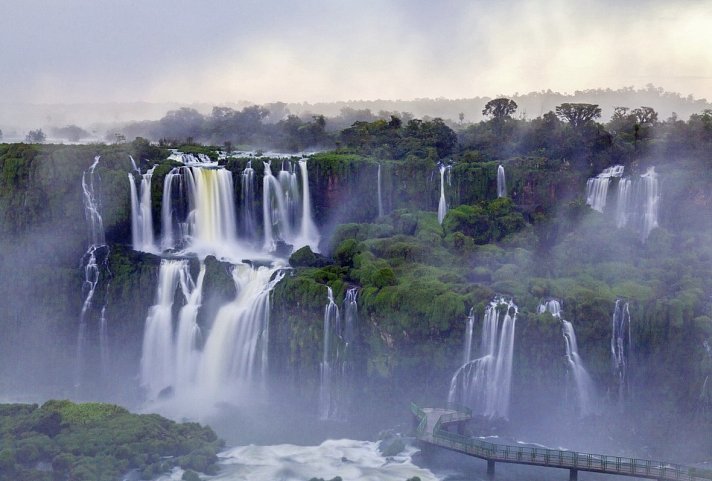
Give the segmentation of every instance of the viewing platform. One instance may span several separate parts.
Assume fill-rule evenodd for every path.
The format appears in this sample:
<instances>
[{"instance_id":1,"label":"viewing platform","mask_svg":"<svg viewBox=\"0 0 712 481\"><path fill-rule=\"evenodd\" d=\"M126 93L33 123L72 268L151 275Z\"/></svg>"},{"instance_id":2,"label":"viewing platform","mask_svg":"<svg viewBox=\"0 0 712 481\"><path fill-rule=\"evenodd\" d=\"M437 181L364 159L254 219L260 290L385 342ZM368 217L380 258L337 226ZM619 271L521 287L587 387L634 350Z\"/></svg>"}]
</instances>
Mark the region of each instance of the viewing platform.
<instances>
[{"instance_id":1,"label":"viewing platform","mask_svg":"<svg viewBox=\"0 0 712 481\"><path fill-rule=\"evenodd\" d=\"M712 481L712 470L699 469L689 466L664 462L605 455L583 453L572 451L500 444L461 434L451 431L473 418L469 408L451 405L445 408L422 408L411 402L411 411L419 421L415 436L419 441L482 459L487 461L487 472L489 479L494 480L496 462L530 465L568 469L570 481L577 481L579 471L653 479L664 481L674 480L691 481Z\"/></svg>"}]
</instances>

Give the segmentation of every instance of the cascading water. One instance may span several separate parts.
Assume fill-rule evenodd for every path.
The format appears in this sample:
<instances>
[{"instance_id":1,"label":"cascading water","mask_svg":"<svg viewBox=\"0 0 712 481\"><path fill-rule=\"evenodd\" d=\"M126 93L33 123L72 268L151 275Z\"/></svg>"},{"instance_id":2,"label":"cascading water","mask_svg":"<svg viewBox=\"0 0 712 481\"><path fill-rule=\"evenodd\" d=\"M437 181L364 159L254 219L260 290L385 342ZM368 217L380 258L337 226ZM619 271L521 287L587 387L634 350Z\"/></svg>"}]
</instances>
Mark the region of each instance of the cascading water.
<instances>
[{"instance_id":1,"label":"cascading water","mask_svg":"<svg viewBox=\"0 0 712 481\"><path fill-rule=\"evenodd\" d=\"M321 366L321 378L319 404L320 418L326 420L335 418L336 412L336 404L332 402L334 374L333 370L336 358L336 352L338 348L332 339L339 332L341 322L339 309L334 300L332 288L327 286L328 296L324 314L323 329L323 354Z\"/></svg>"},{"instance_id":2,"label":"cascading water","mask_svg":"<svg viewBox=\"0 0 712 481\"><path fill-rule=\"evenodd\" d=\"M252 161L249 161L241 176L241 214L240 216L242 237L250 241L255 241L257 237L257 227L255 205L255 191L254 184L255 172L252 166Z\"/></svg>"},{"instance_id":3,"label":"cascading water","mask_svg":"<svg viewBox=\"0 0 712 481\"><path fill-rule=\"evenodd\" d=\"M449 174L450 166L446 166L445 164L441 164L439 168L440 178L440 196L438 208L438 221L441 225L447 213L447 205L445 193L445 178L446 174Z\"/></svg>"},{"instance_id":4,"label":"cascading water","mask_svg":"<svg viewBox=\"0 0 712 481\"><path fill-rule=\"evenodd\" d=\"M703 418L705 418L712 415L712 382L709 377L712 377L708 374L703 381L699 401L699 411ZM702 342L706 352L708 368L712 368L712 347L707 339Z\"/></svg>"},{"instance_id":5,"label":"cascading water","mask_svg":"<svg viewBox=\"0 0 712 481\"><path fill-rule=\"evenodd\" d=\"M378 218L382 217L384 214L382 195L382 184L381 169L381 165L379 162L377 172L377 183L378 205Z\"/></svg>"},{"instance_id":6,"label":"cascading water","mask_svg":"<svg viewBox=\"0 0 712 481\"><path fill-rule=\"evenodd\" d=\"M179 168L173 168L164 179L164 184L162 202L162 219L161 217L162 233L161 246L163 251L175 248L182 239L183 235L179 227L178 216L173 203L174 190L178 189L178 198L182 197L183 191L183 185L181 171Z\"/></svg>"},{"instance_id":7,"label":"cascading water","mask_svg":"<svg viewBox=\"0 0 712 481\"><path fill-rule=\"evenodd\" d=\"M151 178L156 166L154 166L145 173L141 175L141 181L138 189L137 189L134 177L130 172L128 175L130 185L132 222L132 238L134 250L155 253L157 250L154 241L153 220L151 206Z\"/></svg>"},{"instance_id":8,"label":"cascading water","mask_svg":"<svg viewBox=\"0 0 712 481\"><path fill-rule=\"evenodd\" d=\"M632 344L630 318L629 307L628 303L618 299L616 301L612 321L611 348L613 374L618 387L618 400L621 405L630 393L629 376L628 372L630 356L632 352Z\"/></svg>"},{"instance_id":9,"label":"cascading water","mask_svg":"<svg viewBox=\"0 0 712 481\"><path fill-rule=\"evenodd\" d=\"M81 385L84 366L84 348L87 326L87 314L92 305L97 285L100 278L100 268L96 255L101 254L105 260L108 255L108 247L105 243L105 235L102 218L99 211L99 201L95 184L95 171L101 156L96 156L91 166L82 175L82 186L84 213L87 224L88 236L88 249L82 257L81 264L84 270L84 282L82 288L84 299L81 310L78 330L75 375L75 385ZM108 368L108 333L104 306L101 311L100 326L100 346L101 368L104 373Z\"/></svg>"},{"instance_id":10,"label":"cascading water","mask_svg":"<svg viewBox=\"0 0 712 481\"><path fill-rule=\"evenodd\" d=\"M565 343L565 353L570 373L573 376L574 386L576 393L576 401L577 411L581 417L589 416L595 412L595 391L592 379L585 368L578 352L578 346L574 328L572 323L563 319L560 302L554 298L543 303L538 306L538 313L548 312L554 317L561 320L562 326L562 332Z\"/></svg>"},{"instance_id":11,"label":"cascading water","mask_svg":"<svg viewBox=\"0 0 712 481\"><path fill-rule=\"evenodd\" d=\"M471 360L472 350L472 345L474 326L475 317L474 312L474 308L471 308L466 320L465 340L463 361L463 365L467 364Z\"/></svg>"},{"instance_id":12,"label":"cascading water","mask_svg":"<svg viewBox=\"0 0 712 481\"><path fill-rule=\"evenodd\" d=\"M308 179L308 172L306 160L299 160L299 165L302 183L301 200L301 207L298 202L299 192L295 173L283 169L279 174L280 180L276 179L271 171L271 166L269 162L264 163L265 170L263 182L264 250L271 252L276 250L278 241L282 241L293 246L295 250L307 245L317 253L320 236L312 217L311 200ZM295 215L301 209L300 216Z\"/></svg>"},{"instance_id":13,"label":"cascading water","mask_svg":"<svg viewBox=\"0 0 712 481\"><path fill-rule=\"evenodd\" d=\"M300 169L302 181L302 216L301 225L300 242L295 248L309 245L312 251L318 252L319 246L320 235L312 216L311 200L308 177L307 161L303 159L298 161Z\"/></svg>"},{"instance_id":14,"label":"cascading water","mask_svg":"<svg viewBox=\"0 0 712 481\"><path fill-rule=\"evenodd\" d=\"M477 413L493 418L507 418L509 413L512 373L513 350L517 311L517 306L511 301L507 302L501 298L495 298L486 309L482 332L482 355L479 359L469 360L457 370L452 379L447 401L469 406Z\"/></svg>"},{"instance_id":15,"label":"cascading water","mask_svg":"<svg viewBox=\"0 0 712 481\"><path fill-rule=\"evenodd\" d=\"M497 194L498 198L505 197L507 196L506 180L504 167L499 164L497 172Z\"/></svg>"},{"instance_id":16,"label":"cascading water","mask_svg":"<svg viewBox=\"0 0 712 481\"><path fill-rule=\"evenodd\" d=\"M624 167L621 165L617 165L605 169L594 178L590 178L587 182L586 203L593 209L603 213L606 205L609 185L612 178L619 178L623 175Z\"/></svg>"},{"instance_id":17,"label":"cascading water","mask_svg":"<svg viewBox=\"0 0 712 481\"><path fill-rule=\"evenodd\" d=\"M646 173L636 177L623 178L623 166L615 166L606 169L596 177L588 180L587 185L587 204L597 211L614 216L615 225L619 228L630 226L640 233L641 240L645 241L652 230L658 226L659 205L660 197L658 176L653 167L649 168ZM608 195L608 187L612 178L619 178L615 196L615 210L607 213L606 202Z\"/></svg>"}]
</instances>

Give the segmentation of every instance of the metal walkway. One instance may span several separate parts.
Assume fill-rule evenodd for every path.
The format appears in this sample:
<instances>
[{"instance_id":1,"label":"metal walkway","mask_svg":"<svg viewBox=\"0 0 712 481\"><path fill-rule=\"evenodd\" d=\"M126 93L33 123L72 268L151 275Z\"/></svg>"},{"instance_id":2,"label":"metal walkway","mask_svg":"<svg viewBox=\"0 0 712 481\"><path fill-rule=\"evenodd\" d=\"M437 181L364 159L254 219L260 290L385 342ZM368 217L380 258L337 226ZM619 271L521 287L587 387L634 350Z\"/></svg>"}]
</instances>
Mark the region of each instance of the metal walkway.
<instances>
[{"instance_id":1,"label":"metal walkway","mask_svg":"<svg viewBox=\"0 0 712 481\"><path fill-rule=\"evenodd\" d=\"M447 426L466 421L472 418L471 411L467 408L450 405L446 408L422 408L411 402L411 410L420 422L416 430L416 438L423 442L486 460L488 477L494 478L495 462L522 464L569 469L571 481L577 480L578 471L586 471L606 474L630 476L660 480L705 481L712 481L712 470L698 469L693 467L656 461L540 448L499 444L455 433L447 430Z\"/></svg>"}]
</instances>

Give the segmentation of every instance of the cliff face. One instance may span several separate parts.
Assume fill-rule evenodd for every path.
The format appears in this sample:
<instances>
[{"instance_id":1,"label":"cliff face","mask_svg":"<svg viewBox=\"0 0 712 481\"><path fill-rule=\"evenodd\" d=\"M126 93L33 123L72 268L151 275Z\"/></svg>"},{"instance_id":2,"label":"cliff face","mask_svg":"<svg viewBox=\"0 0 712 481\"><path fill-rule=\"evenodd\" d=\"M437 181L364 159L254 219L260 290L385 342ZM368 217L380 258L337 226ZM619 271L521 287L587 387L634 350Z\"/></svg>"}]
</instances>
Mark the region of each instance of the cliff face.
<instances>
[{"instance_id":1,"label":"cliff face","mask_svg":"<svg viewBox=\"0 0 712 481\"><path fill-rule=\"evenodd\" d=\"M612 220L588 209L582 201L587 174L562 161L539 158L517 158L504 161L510 199L495 200L498 162L455 163L445 190L450 212L441 226L436 217L440 184L436 166L428 160L398 162L324 152L308 159L314 216L327 240L317 264L291 270L273 291L270 336L270 371L316 402L322 357L323 319L329 285L339 306L348 287L358 287L359 319L352 362L354 375L367 394L397 404L409 397L441 402L447 394L451 375L461 363L465 318L472 307L476 319L473 345L477 348L485 305L497 294L512 297L520 308L515 337L513 397L515 407L537 402L542 409L561 404L567 379L561 322L536 310L543 298L561 299L565 318L575 325L581 355L602 397L611 398L618 388L611 372L611 318L617 297L630 303L634 348L630 365L633 386L677 412L697 412L704 379L711 374L704 341L712 336L711 303L712 258L707 251L712 224L708 213L700 211L709 174L692 161L662 170L663 200L660 225L643 244L636 232L616 228ZM0 257L0 284L8 296L0 305L3 351L31 366L39 379L48 370L68 381L81 306L84 274L78 263L86 247L86 233L80 178L98 153L102 156L97 168L108 250L100 253L101 279L89 318L88 350L90 358L98 359L96 324L105 305L120 372L137 373L144 322L155 295L159 258L130 250L129 153L141 158L134 145L120 146L0 146L0 225L3 247ZM221 294L206 298L199 319L202 324L234 288L220 264L213 260L205 280L206 290ZM151 195L155 232L159 231L163 179L175 164L164 161L154 172ZM226 166L233 174L236 200L241 198L240 176L249 159L228 159ZM256 212L262 213L262 182L255 181ZM384 216L378 219L378 165ZM262 179L262 161L252 158L256 179ZM5 365L4 379L10 379L15 369ZM283 161L273 160L273 171Z\"/></svg>"}]
</instances>

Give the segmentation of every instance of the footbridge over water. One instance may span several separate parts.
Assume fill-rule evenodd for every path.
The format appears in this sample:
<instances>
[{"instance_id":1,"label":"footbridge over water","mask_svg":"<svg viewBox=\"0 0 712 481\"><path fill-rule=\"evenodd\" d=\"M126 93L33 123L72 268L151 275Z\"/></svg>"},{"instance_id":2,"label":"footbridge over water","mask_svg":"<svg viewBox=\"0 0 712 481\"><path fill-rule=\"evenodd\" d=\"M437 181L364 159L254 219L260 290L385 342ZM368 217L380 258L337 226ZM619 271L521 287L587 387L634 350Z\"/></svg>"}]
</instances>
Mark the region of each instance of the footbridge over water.
<instances>
[{"instance_id":1,"label":"footbridge over water","mask_svg":"<svg viewBox=\"0 0 712 481\"><path fill-rule=\"evenodd\" d=\"M501 444L459 434L461 425L472 418L472 412L467 408L451 405L445 408L422 408L411 402L411 410L418 421L416 437L419 441L486 460L488 477L494 480L495 462L531 465L568 469L570 473L569 481L577 481L579 471L654 479L662 481L712 481L712 471L678 464L656 461L542 448Z\"/></svg>"}]
</instances>

